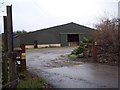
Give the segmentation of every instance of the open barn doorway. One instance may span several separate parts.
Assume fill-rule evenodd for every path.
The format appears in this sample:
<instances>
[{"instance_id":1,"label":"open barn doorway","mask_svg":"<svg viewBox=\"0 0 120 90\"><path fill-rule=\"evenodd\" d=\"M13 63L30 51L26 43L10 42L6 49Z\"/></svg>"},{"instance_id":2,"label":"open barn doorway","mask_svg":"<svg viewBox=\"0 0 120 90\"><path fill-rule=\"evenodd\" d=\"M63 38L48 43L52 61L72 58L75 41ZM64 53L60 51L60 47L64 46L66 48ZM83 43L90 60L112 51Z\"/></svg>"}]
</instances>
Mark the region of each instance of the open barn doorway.
<instances>
[{"instance_id":1,"label":"open barn doorway","mask_svg":"<svg viewBox=\"0 0 120 90\"><path fill-rule=\"evenodd\" d=\"M34 40L34 48L38 48L38 44L37 40Z\"/></svg>"},{"instance_id":2,"label":"open barn doorway","mask_svg":"<svg viewBox=\"0 0 120 90\"><path fill-rule=\"evenodd\" d=\"M68 34L68 40L67 38L68 42L68 45L71 46L78 46L79 44L79 35L77 34Z\"/></svg>"}]
</instances>

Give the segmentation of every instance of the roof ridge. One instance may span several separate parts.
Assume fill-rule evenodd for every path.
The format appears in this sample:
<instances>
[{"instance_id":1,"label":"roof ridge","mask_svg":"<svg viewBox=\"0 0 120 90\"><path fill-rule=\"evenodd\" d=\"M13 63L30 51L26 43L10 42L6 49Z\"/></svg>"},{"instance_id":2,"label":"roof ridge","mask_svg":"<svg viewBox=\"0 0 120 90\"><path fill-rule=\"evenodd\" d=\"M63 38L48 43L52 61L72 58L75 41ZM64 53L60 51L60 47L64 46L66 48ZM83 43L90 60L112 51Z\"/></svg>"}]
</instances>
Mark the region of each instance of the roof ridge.
<instances>
[{"instance_id":1,"label":"roof ridge","mask_svg":"<svg viewBox=\"0 0 120 90\"><path fill-rule=\"evenodd\" d=\"M30 33L40 31L41 31L53 28L62 26L72 24L77 24L73 22L71 22L69 23L63 24L50 27L42 29L40 29L35 31L27 32ZM78 25L79 25L79 24L78 23Z\"/></svg>"},{"instance_id":2,"label":"roof ridge","mask_svg":"<svg viewBox=\"0 0 120 90\"><path fill-rule=\"evenodd\" d=\"M73 22L70 22L65 24L54 26L50 27L42 29L41 29L34 31L32 31L24 34L28 34L36 32L45 30L53 28L59 27L72 24L82 26L80 27L90 28L88 29L92 29L94 28L87 27L83 25L78 24ZM23 34L22 33L22 35L23 35Z\"/></svg>"}]
</instances>

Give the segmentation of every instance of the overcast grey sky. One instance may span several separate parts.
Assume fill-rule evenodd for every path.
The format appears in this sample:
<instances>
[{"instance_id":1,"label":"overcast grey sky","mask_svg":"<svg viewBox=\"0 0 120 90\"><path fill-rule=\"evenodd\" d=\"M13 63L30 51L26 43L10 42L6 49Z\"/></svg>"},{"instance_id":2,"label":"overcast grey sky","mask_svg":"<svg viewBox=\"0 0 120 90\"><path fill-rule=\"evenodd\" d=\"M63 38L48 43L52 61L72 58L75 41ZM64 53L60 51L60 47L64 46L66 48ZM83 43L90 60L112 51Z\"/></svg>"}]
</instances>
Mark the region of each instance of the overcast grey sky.
<instances>
[{"instance_id":1,"label":"overcast grey sky","mask_svg":"<svg viewBox=\"0 0 120 90\"><path fill-rule=\"evenodd\" d=\"M118 1L120 0L0 0L0 2L4 1L5 3L2 5L1 3L0 9L5 10L5 5L11 5L12 3L13 11L13 27L14 31L20 30L33 31L40 29L46 28L59 25L65 24L70 22L74 22L78 24L90 27L93 27L94 24L98 22L98 17L105 17L103 16L113 17L111 16L117 17L118 13ZM6 13L0 13L0 29L3 33L2 15Z\"/></svg>"}]
</instances>

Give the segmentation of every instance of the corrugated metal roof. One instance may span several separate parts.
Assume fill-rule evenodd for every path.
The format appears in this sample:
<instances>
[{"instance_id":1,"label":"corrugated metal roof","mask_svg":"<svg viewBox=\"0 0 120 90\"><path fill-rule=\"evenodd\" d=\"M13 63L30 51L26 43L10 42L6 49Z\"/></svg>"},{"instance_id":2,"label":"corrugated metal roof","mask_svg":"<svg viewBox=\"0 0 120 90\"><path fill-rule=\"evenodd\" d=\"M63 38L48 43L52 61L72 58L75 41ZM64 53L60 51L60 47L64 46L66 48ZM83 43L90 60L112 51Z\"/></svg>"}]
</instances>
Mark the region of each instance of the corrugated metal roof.
<instances>
[{"instance_id":1,"label":"corrugated metal roof","mask_svg":"<svg viewBox=\"0 0 120 90\"><path fill-rule=\"evenodd\" d=\"M54 28L63 27L69 25L71 25L76 26L74 25L79 26L85 28L92 29L90 30L95 30L95 29L87 27L83 25L77 24L73 22L70 22L70 23L59 25L47 28L34 31L26 33L27 34L37 32L45 30L52 30Z\"/></svg>"}]
</instances>

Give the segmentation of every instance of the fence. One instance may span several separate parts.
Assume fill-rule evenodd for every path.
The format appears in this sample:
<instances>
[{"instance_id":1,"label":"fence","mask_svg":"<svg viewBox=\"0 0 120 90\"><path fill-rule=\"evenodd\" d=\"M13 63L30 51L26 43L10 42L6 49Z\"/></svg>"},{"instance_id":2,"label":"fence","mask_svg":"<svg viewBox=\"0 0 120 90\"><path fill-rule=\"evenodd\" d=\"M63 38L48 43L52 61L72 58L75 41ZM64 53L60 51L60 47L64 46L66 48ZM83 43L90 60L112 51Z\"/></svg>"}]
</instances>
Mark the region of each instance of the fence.
<instances>
[{"instance_id":1,"label":"fence","mask_svg":"<svg viewBox=\"0 0 120 90\"><path fill-rule=\"evenodd\" d=\"M97 63L98 57L97 58L98 51L98 47L97 42L93 42L93 43L86 45L89 47L87 48L86 49L84 44L83 47L83 57L86 57L87 58L92 56L95 62L96 61ZM88 53L86 52L89 51Z\"/></svg>"},{"instance_id":2,"label":"fence","mask_svg":"<svg viewBox=\"0 0 120 90\"><path fill-rule=\"evenodd\" d=\"M23 54L23 53L25 54L25 45L21 45L20 48L22 49L18 51L13 49L14 48L13 45L13 34L12 19L12 6L7 6L7 16L2 17L4 18L4 33L2 37L3 38L2 43L3 41L2 56L2 83L3 87L1 88L8 88L13 87L17 84L19 80L18 79L17 72L18 74L18 69L17 69L18 67L17 62L18 58L16 57L20 57L19 59L21 63L20 62L20 66L22 66L21 70L23 71L26 70L26 63L25 56ZM23 60L23 56L24 58Z\"/></svg>"},{"instance_id":3,"label":"fence","mask_svg":"<svg viewBox=\"0 0 120 90\"><path fill-rule=\"evenodd\" d=\"M26 61L25 56L24 54L23 56L23 51L25 55L25 46L26 45L21 45L22 48L18 48L14 50L14 53L10 55L12 58L10 58L4 55L6 54L4 52L2 56L3 61L2 65L3 63L2 67L3 73L3 80L2 85L3 83L3 88L10 88L14 86L18 83L19 80L17 76L19 72L25 71L26 69ZM12 70L10 70L10 64L9 59L13 61L15 63L11 63L14 64L12 66ZM14 73L13 73L9 72L12 71L15 70ZM11 77L10 73L14 76Z\"/></svg>"}]
</instances>

